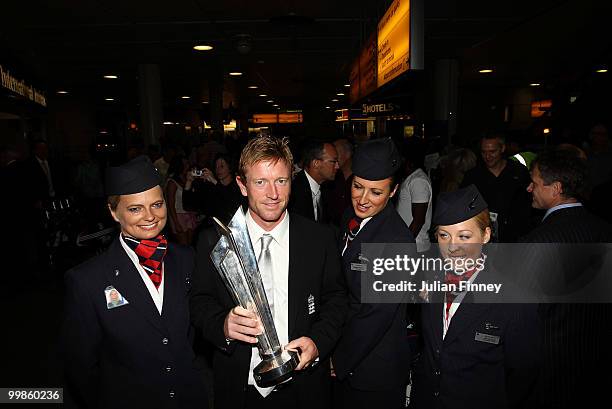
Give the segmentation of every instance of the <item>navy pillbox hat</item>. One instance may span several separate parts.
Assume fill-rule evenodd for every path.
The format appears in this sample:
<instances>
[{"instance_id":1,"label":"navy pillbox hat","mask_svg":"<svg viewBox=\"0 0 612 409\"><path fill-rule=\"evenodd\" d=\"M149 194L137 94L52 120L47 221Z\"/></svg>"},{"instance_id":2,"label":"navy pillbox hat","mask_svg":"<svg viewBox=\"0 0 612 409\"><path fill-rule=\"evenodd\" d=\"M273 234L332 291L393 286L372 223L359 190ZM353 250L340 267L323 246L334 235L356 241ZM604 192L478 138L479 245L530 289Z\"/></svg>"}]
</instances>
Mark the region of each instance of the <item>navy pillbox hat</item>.
<instances>
[{"instance_id":1,"label":"navy pillbox hat","mask_svg":"<svg viewBox=\"0 0 612 409\"><path fill-rule=\"evenodd\" d=\"M475 216L489 207L475 185L472 184L464 188L451 192L444 192L439 194L434 214L432 220L432 225L453 225L467 220Z\"/></svg>"},{"instance_id":2,"label":"navy pillbox hat","mask_svg":"<svg viewBox=\"0 0 612 409\"><path fill-rule=\"evenodd\" d=\"M161 179L157 170L153 165L148 157L141 155L126 163L120 166L107 168L105 178L105 188L107 196L116 195L125 195L143 192L161 184Z\"/></svg>"},{"instance_id":3,"label":"navy pillbox hat","mask_svg":"<svg viewBox=\"0 0 612 409\"><path fill-rule=\"evenodd\" d=\"M362 143L357 146L353 157L352 166L353 174L361 178L372 181L382 180L394 175L401 165L401 157L395 144L390 138L372 140Z\"/></svg>"}]
</instances>

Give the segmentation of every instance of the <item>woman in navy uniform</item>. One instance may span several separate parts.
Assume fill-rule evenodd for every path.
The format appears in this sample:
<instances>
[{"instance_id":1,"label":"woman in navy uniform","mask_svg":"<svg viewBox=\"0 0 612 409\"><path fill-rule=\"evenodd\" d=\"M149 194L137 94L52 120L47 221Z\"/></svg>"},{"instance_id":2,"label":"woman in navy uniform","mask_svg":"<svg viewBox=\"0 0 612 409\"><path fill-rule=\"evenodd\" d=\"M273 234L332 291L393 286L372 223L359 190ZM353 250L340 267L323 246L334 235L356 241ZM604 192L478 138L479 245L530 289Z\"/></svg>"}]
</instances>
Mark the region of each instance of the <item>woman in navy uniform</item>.
<instances>
[{"instance_id":1,"label":"woman in navy uniform","mask_svg":"<svg viewBox=\"0 0 612 409\"><path fill-rule=\"evenodd\" d=\"M540 339L536 304L504 304L504 295L512 294L510 284L493 269L483 252L483 247L491 238L490 219L487 204L475 186L471 185L460 190L440 194L434 214L433 222L441 256L447 267L436 279L439 283L456 286L457 291L431 292L424 296L429 302L421 306L422 331L424 346L414 371L411 401L411 407L431 409L436 408L505 408L530 407L533 403L533 388L537 376ZM502 284L500 294L460 291L465 282L475 284L479 283Z\"/></svg>"},{"instance_id":2,"label":"woman in navy uniform","mask_svg":"<svg viewBox=\"0 0 612 409\"><path fill-rule=\"evenodd\" d=\"M157 171L146 157L141 156L122 166L108 169L106 179L109 209L112 216L120 225L121 232L106 252L67 272L65 311L62 339L66 373L67 388L77 407L91 408L207 408L207 401L200 371L195 367L188 307L189 278L194 265L194 252L189 248L168 243L162 232L167 220L167 209Z\"/></svg>"},{"instance_id":3,"label":"woman in navy uniform","mask_svg":"<svg viewBox=\"0 0 612 409\"><path fill-rule=\"evenodd\" d=\"M367 274L367 262L362 253L362 243L415 243L412 234L389 200L398 191L395 175L401 164L401 158L393 141L387 138L366 142L357 147L352 163L353 179L351 187L352 208L345 214L342 225L346 226L340 246L344 271L350 295L350 312L340 340L334 352L332 361L337 379L334 395L335 408L401 408L405 407L406 389L412 352L411 343L407 332L408 320L406 303L361 303L362 274Z\"/></svg>"}]
</instances>

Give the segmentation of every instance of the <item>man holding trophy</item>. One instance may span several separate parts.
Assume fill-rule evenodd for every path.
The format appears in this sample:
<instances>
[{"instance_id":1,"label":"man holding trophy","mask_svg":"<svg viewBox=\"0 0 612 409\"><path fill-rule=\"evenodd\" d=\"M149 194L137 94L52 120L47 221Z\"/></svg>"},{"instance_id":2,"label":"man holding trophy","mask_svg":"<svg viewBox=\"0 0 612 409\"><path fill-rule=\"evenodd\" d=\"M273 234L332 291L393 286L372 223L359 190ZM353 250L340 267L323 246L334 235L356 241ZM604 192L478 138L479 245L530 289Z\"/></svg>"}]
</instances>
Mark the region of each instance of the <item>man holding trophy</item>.
<instances>
[{"instance_id":1,"label":"man holding trophy","mask_svg":"<svg viewBox=\"0 0 612 409\"><path fill-rule=\"evenodd\" d=\"M286 140L265 136L250 140L241 155L237 181L242 193L248 200L248 210L244 213L240 208L227 226L218 222L219 239L206 230L199 239L197 262L190 305L193 324L215 348L213 360L215 408L268 408L283 407L324 408L330 406L331 394L329 356L339 337L348 309L346 289L333 232L328 228L286 210L291 189L291 173L293 159Z\"/></svg>"}]
</instances>

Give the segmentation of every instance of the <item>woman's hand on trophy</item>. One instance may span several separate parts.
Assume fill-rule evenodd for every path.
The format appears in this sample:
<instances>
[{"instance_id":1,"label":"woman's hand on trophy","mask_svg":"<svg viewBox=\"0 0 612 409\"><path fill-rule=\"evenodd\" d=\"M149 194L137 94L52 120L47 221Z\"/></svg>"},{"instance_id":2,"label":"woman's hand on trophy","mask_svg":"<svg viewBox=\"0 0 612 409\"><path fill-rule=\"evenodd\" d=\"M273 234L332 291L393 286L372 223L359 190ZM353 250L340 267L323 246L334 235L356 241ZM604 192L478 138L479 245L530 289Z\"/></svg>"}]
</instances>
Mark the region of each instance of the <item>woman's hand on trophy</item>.
<instances>
[{"instance_id":1,"label":"woman's hand on trophy","mask_svg":"<svg viewBox=\"0 0 612 409\"><path fill-rule=\"evenodd\" d=\"M317 359L319 355L318 349L312 339L308 337L300 337L288 343L285 347L286 350L293 351L298 353L299 361L299 365L294 369L299 370L305 369L309 367L311 363Z\"/></svg>"},{"instance_id":2,"label":"woman's hand on trophy","mask_svg":"<svg viewBox=\"0 0 612 409\"><path fill-rule=\"evenodd\" d=\"M258 341L255 337L263 332L262 326L255 313L238 306L230 311L226 317L224 324L224 333L227 340L236 340L254 344Z\"/></svg>"}]
</instances>

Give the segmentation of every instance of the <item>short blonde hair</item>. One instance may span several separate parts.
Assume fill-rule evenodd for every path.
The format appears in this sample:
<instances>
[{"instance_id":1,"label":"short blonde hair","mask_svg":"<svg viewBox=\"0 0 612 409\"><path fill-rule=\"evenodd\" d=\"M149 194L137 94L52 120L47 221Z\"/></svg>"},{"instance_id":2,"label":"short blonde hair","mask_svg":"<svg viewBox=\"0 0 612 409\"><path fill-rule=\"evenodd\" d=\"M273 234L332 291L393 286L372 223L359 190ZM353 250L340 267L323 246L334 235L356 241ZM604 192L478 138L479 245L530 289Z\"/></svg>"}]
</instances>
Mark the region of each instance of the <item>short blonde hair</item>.
<instances>
[{"instance_id":1,"label":"short blonde hair","mask_svg":"<svg viewBox=\"0 0 612 409\"><path fill-rule=\"evenodd\" d=\"M275 163L279 161L283 161L289 166L290 172L293 167L293 156L289 148L289 141L287 137L279 138L271 136L262 135L250 140L242 151L239 162L238 174L242 180L246 180L246 169L262 161L271 161Z\"/></svg>"}]
</instances>

